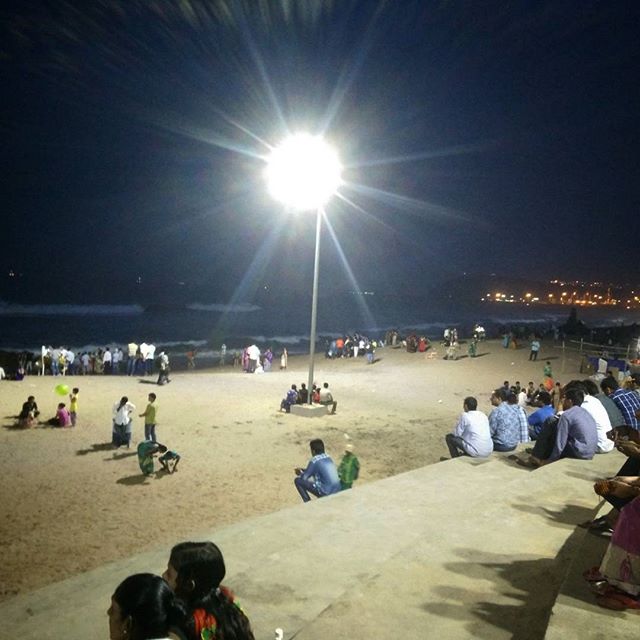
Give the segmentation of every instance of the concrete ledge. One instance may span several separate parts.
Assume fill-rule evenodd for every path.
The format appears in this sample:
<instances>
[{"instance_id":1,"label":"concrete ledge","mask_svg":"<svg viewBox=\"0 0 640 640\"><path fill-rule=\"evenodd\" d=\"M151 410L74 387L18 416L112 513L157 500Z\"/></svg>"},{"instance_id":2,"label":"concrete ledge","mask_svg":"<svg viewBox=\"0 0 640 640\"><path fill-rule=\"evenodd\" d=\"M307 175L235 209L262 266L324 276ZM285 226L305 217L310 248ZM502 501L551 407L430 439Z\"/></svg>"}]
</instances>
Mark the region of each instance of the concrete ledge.
<instances>
[{"instance_id":1,"label":"concrete ledge","mask_svg":"<svg viewBox=\"0 0 640 640\"><path fill-rule=\"evenodd\" d=\"M600 506L592 488L593 478L611 476L625 459L615 451L590 461L563 460L535 471L508 464L506 459L494 457L479 465L466 458L458 458L374 482L331 496L246 520L221 529L198 532L180 538L214 539L224 551L228 574L226 582L237 594L251 620L257 640L272 638L275 627L284 628L286 640L389 638L419 639L427 637L463 640L474 638L497 640L536 640L543 639L558 590L565 578L570 560L580 548L586 532L575 525L593 516ZM0 603L0 640L84 639L105 636L107 623L105 612L113 589L126 576L140 571L163 572L173 539L166 545ZM563 639L621 637L610 633L601 637L589 633L589 625L571 629L562 625ZM577 625L576 617L555 608L555 615ZM634 636L625 628L625 638Z\"/></svg>"},{"instance_id":2,"label":"concrete ledge","mask_svg":"<svg viewBox=\"0 0 640 640\"><path fill-rule=\"evenodd\" d=\"M328 415L327 406L323 405L310 405L306 404L304 405L292 405L290 413L296 415L304 417L319 417L323 416Z\"/></svg>"}]
</instances>

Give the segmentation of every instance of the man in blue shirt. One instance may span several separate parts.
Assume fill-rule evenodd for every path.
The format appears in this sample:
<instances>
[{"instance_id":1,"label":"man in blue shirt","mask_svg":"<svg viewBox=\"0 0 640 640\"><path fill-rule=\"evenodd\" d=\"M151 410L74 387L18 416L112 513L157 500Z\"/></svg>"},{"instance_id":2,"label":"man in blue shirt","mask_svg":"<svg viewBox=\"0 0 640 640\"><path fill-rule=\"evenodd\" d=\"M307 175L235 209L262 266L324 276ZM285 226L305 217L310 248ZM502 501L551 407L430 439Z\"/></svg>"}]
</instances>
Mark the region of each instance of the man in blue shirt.
<instances>
[{"instance_id":1,"label":"man in blue shirt","mask_svg":"<svg viewBox=\"0 0 640 640\"><path fill-rule=\"evenodd\" d=\"M549 418L553 416L555 412L554 408L551 402L551 396L547 391L539 392L538 401L541 405L541 407L535 411L528 417L529 433L531 439L536 440L541 431L543 423Z\"/></svg>"},{"instance_id":2,"label":"man in blue shirt","mask_svg":"<svg viewBox=\"0 0 640 640\"><path fill-rule=\"evenodd\" d=\"M341 488L338 472L334 462L325 452L324 442L320 439L315 439L310 441L311 458L306 469L295 468L296 477L294 483L304 503L310 501L309 493L319 498L339 492Z\"/></svg>"},{"instance_id":3,"label":"man in blue shirt","mask_svg":"<svg viewBox=\"0 0 640 640\"><path fill-rule=\"evenodd\" d=\"M587 460L591 460L597 451L597 425L591 414L581 407L584 399L584 392L574 387L563 390L563 412L557 421L548 420L545 424L535 445L530 461L534 466L541 466L555 461L564 457Z\"/></svg>"},{"instance_id":4,"label":"man in blue shirt","mask_svg":"<svg viewBox=\"0 0 640 640\"><path fill-rule=\"evenodd\" d=\"M491 403L495 407L489 415L489 422L494 451L513 451L520 442L525 442L529 441L527 420L523 410L517 404L508 404L507 399L507 393L503 386L495 390L491 397Z\"/></svg>"}]
</instances>

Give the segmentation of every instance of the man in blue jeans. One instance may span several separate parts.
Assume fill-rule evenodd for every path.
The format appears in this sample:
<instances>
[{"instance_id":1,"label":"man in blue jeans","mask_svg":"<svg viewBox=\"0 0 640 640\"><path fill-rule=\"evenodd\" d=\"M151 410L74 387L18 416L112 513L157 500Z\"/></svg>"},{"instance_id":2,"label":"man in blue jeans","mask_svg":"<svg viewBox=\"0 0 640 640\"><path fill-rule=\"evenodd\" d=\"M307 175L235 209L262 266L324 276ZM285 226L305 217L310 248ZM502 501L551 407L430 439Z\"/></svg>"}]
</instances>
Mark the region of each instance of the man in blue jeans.
<instances>
[{"instance_id":1,"label":"man in blue jeans","mask_svg":"<svg viewBox=\"0 0 640 640\"><path fill-rule=\"evenodd\" d=\"M311 500L309 493L319 498L336 493L342 490L336 466L330 456L326 454L324 444L321 439L315 439L310 441L311 458L306 469L295 468L296 477L294 483L303 501L307 502Z\"/></svg>"}]
</instances>

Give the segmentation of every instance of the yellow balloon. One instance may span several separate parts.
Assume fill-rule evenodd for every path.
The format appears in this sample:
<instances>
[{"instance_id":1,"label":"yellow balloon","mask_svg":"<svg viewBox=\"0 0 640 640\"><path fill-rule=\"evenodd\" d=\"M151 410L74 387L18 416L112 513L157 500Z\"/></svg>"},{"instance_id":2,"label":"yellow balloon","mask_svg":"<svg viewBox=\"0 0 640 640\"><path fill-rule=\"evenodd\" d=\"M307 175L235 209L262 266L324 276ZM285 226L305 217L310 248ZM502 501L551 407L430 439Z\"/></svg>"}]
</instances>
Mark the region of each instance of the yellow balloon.
<instances>
[{"instance_id":1,"label":"yellow balloon","mask_svg":"<svg viewBox=\"0 0 640 640\"><path fill-rule=\"evenodd\" d=\"M64 384L60 384L55 387L55 393L61 396L65 396L69 393L69 389L68 385Z\"/></svg>"}]
</instances>

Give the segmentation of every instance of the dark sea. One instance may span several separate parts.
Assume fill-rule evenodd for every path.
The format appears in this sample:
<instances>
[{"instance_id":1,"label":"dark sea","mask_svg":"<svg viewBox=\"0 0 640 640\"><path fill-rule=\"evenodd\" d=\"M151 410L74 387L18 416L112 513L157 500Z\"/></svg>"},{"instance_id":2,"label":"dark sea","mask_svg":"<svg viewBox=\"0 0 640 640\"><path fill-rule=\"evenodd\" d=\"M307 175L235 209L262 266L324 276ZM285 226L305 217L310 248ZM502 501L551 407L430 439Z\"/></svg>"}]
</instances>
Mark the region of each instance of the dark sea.
<instances>
[{"instance_id":1,"label":"dark sea","mask_svg":"<svg viewBox=\"0 0 640 640\"><path fill-rule=\"evenodd\" d=\"M0 349L39 351L41 345L63 346L79 351L146 341L177 355L195 347L202 356L215 356L224 342L230 350L241 348L252 342L263 348L270 346L276 349L286 346L290 353L307 352L309 345L310 323L310 299L274 302L222 304L188 304L175 306L107 305L37 305L0 303ZM439 340L445 327L456 326L461 336L468 336L475 322L483 324L489 337L496 337L506 328L530 327L542 332L561 326L567 320L570 310L568 306L533 305L475 302L470 303L436 302L408 296L344 295L320 298L318 309L319 347L326 338L357 332L372 338L381 338L388 329L394 328L403 333L414 331ZM640 311L626 310L614 306L578 309L578 318L591 328L640 322Z\"/></svg>"}]
</instances>

